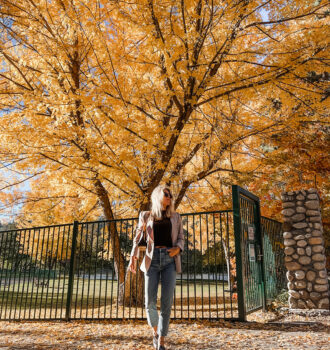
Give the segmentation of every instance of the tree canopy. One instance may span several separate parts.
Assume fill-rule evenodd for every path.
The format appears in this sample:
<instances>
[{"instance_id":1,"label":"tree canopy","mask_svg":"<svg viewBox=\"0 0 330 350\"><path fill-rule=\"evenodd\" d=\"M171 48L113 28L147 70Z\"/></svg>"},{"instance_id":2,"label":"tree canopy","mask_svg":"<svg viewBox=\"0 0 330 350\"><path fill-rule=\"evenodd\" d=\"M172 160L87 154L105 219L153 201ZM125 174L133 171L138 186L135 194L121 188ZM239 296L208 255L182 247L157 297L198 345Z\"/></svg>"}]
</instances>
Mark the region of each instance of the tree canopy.
<instances>
[{"instance_id":1,"label":"tree canopy","mask_svg":"<svg viewBox=\"0 0 330 350\"><path fill-rule=\"evenodd\" d=\"M38 1L22 0L19 6L13 1L3 0L1 7L1 65L0 82L2 115L0 119L1 140L0 149L2 166L10 169L12 176L2 180L1 201L7 206L23 203L23 217L41 223L91 218L103 213L108 218L125 215L147 207L152 190L161 182L171 184L176 195L176 204L184 209L195 205L212 206L211 201L206 202L203 188L210 192L213 177L233 182L231 174L245 176L255 170L255 151L259 152L270 135L297 125L302 107L311 115L321 118L326 98L323 80L316 82L310 77L324 72L328 41L324 27L328 8L325 1L308 2L304 1L142 1L131 2L115 1ZM25 180L29 181L31 189L28 193L5 190Z\"/></svg>"}]
</instances>

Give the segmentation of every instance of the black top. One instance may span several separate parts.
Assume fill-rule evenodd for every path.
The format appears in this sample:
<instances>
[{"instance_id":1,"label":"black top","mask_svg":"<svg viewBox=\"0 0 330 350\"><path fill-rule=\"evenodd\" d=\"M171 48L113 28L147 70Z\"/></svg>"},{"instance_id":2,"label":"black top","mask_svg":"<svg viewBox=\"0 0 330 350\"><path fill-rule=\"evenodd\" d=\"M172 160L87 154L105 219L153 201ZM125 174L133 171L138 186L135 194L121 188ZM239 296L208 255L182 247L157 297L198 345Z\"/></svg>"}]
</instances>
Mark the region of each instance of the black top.
<instances>
[{"instance_id":1,"label":"black top","mask_svg":"<svg viewBox=\"0 0 330 350\"><path fill-rule=\"evenodd\" d=\"M162 219L160 220L154 220L153 226L154 236L154 246L161 246L172 247L172 242L171 235L172 225L170 219L171 218L165 217L165 211L162 211Z\"/></svg>"}]
</instances>

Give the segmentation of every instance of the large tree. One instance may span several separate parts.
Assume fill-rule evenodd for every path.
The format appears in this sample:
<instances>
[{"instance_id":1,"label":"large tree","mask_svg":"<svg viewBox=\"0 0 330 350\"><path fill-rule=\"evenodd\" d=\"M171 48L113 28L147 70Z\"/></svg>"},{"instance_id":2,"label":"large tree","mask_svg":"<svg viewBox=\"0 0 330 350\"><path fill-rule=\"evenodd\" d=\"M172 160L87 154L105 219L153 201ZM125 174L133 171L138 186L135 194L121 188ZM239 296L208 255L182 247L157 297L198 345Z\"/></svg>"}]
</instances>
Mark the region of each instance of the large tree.
<instances>
[{"instance_id":1,"label":"large tree","mask_svg":"<svg viewBox=\"0 0 330 350\"><path fill-rule=\"evenodd\" d=\"M326 55L327 39L323 26L327 3L323 1L310 2L302 1L162 1L142 0L137 2L89 0L23 0L18 4L12 0L3 0L0 7L1 21L0 55L2 67L0 71L1 111L0 125L1 135L0 148L1 162L13 175L2 181L1 199L5 206L23 203L23 217L37 224L38 218L49 222L96 217L102 211L107 220L149 207L151 191L161 182L171 184L176 195L176 205L186 209L190 204L187 195L213 175L232 173L232 154L238 156L246 150L245 142L252 143L252 136L270 134L291 117L296 101L292 95L297 90L307 88L313 98L320 93L300 78L315 69ZM114 224L110 229L116 272L122 286L125 279L125 259ZM31 188L28 194L6 190L28 180ZM274 99L281 96L282 110L280 114L274 106ZM250 160L245 154L242 164Z\"/></svg>"}]
</instances>

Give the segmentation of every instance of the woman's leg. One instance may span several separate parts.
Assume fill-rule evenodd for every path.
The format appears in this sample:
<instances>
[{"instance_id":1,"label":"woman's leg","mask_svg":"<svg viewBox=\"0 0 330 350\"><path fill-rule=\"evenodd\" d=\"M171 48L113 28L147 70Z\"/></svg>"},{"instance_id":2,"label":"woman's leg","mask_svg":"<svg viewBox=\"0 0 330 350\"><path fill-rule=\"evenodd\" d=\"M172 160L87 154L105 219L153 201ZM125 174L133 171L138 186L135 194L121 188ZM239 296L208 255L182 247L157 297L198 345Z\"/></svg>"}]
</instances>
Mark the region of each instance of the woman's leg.
<instances>
[{"instance_id":1,"label":"woman's leg","mask_svg":"<svg viewBox=\"0 0 330 350\"><path fill-rule=\"evenodd\" d=\"M157 327L159 319L157 309L157 294L160 275L159 269L151 265L148 270L145 274L145 304L148 324L157 332Z\"/></svg>"},{"instance_id":2,"label":"woman's leg","mask_svg":"<svg viewBox=\"0 0 330 350\"><path fill-rule=\"evenodd\" d=\"M161 309L158 326L158 329L160 337L160 344L163 345L164 343L164 337L168 334L169 323L171 311L173 300L174 290L176 282L176 269L174 259L169 257L172 261L163 268L161 272Z\"/></svg>"}]
</instances>

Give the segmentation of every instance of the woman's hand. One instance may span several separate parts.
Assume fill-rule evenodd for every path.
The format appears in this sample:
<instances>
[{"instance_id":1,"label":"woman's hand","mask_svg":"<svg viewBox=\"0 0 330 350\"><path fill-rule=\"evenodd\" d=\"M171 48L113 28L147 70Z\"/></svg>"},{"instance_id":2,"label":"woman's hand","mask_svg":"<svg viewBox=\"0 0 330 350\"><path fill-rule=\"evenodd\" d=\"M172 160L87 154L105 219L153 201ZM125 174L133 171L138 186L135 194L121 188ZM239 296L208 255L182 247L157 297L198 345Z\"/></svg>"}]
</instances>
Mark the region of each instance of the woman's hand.
<instances>
[{"instance_id":1,"label":"woman's hand","mask_svg":"<svg viewBox=\"0 0 330 350\"><path fill-rule=\"evenodd\" d=\"M171 248L167 250L169 254L170 257L174 257L176 255L180 253L180 248L178 247L175 247Z\"/></svg>"},{"instance_id":2,"label":"woman's hand","mask_svg":"<svg viewBox=\"0 0 330 350\"><path fill-rule=\"evenodd\" d=\"M129 266L129 270L130 272L135 274L136 273L137 259L134 257L133 256L131 262Z\"/></svg>"}]
</instances>

